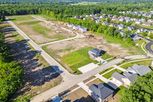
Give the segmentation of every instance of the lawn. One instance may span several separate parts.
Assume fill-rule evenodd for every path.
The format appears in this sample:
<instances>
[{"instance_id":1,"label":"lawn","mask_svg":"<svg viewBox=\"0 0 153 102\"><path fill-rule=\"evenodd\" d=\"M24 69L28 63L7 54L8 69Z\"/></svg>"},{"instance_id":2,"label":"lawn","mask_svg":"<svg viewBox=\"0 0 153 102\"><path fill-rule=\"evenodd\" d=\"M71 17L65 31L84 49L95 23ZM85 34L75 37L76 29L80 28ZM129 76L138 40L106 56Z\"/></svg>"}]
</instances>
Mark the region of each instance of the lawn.
<instances>
[{"instance_id":1,"label":"lawn","mask_svg":"<svg viewBox=\"0 0 153 102\"><path fill-rule=\"evenodd\" d=\"M46 37L50 37L48 35L49 31L50 33L51 31L52 30L45 27L40 25L38 21L37 23L35 23L31 24L33 30L40 34L42 34L46 36Z\"/></svg>"},{"instance_id":2,"label":"lawn","mask_svg":"<svg viewBox=\"0 0 153 102\"><path fill-rule=\"evenodd\" d=\"M102 74L112 69L114 67L111 67L101 72L100 74Z\"/></svg>"},{"instance_id":3,"label":"lawn","mask_svg":"<svg viewBox=\"0 0 153 102\"><path fill-rule=\"evenodd\" d=\"M107 59L112 58L112 56L107 53L106 53L102 55L102 59L106 60Z\"/></svg>"},{"instance_id":4,"label":"lawn","mask_svg":"<svg viewBox=\"0 0 153 102\"><path fill-rule=\"evenodd\" d=\"M129 63L120 65L121 67L127 69L129 67L133 66L135 64L141 65L150 66L152 61L153 60L147 59L149 60L146 60L134 62Z\"/></svg>"},{"instance_id":5,"label":"lawn","mask_svg":"<svg viewBox=\"0 0 153 102\"><path fill-rule=\"evenodd\" d=\"M24 21L31 20L34 18L30 15L25 15L21 16L12 16L7 18L11 18L14 22L20 21Z\"/></svg>"},{"instance_id":6,"label":"lawn","mask_svg":"<svg viewBox=\"0 0 153 102\"><path fill-rule=\"evenodd\" d=\"M117 69L115 69L113 70L108 73L103 75L103 77L108 78L110 78L114 72L122 73L123 72Z\"/></svg>"},{"instance_id":7,"label":"lawn","mask_svg":"<svg viewBox=\"0 0 153 102\"><path fill-rule=\"evenodd\" d=\"M61 59L61 61L67 65L69 67L76 73L79 73L78 68L82 67L83 66L92 62L96 62L91 59L90 58L88 54L88 51L92 49L91 47L85 47L87 48L83 48L79 50L75 51L63 56Z\"/></svg>"},{"instance_id":8,"label":"lawn","mask_svg":"<svg viewBox=\"0 0 153 102\"><path fill-rule=\"evenodd\" d=\"M119 90L117 93L120 97L124 94L122 93L127 89L123 86L121 86L120 85Z\"/></svg>"}]
</instances>

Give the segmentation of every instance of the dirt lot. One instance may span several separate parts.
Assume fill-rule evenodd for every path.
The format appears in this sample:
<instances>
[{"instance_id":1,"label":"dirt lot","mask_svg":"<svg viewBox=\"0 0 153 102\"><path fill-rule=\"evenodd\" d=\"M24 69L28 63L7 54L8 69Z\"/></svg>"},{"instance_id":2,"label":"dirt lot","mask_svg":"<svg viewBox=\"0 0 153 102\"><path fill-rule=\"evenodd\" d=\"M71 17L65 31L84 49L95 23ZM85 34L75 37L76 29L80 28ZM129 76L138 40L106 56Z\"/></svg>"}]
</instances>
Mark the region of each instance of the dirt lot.
<instances>
[{"instance_id":1,"label":"dirt lot","mask_svg":"<svg viewBox=\"0 0 153 102\"><path fill-rule=\"evenodd\" d=\"M36 43L41 44L54 41L60 40L75 36L76 35L72 32L70 32L66 30L61 28L60 25L61 24L56 23L52 23L54 22L47 24L44 22L39 21L33 18L29 15L28 18L27 17L24 21L25 16L14 16L9 18L14 19L15 19L14 21L18 26L21 29L29 35L29 37L33 39Z\"/></svg>"},{"instance_id":2,"label":"dirt lot","mask_svg":"<svg viewBox=\"0 0 153 102\"><path fill-rule=\"evenodd\" d=\"M63 101L64 100L63 102L76 102L74 101L79 102L77 101L82 102L95 102L93 100L83 89L79 88L79 89L71 93L65 97L64 97Z\"/></svg>"},{"instance_id":3,"label":"dirt lot","mask_svg":"<svg viewBox=\"0 0 153 102\"><path fill-rule=\"evenodd\" d=\"M102 83L102 81L98 79L95 79L95 80L87 84L88 88L89 87L93 84L97 84L95 85Z\"/></svg>"},{"instance_id":4,"label":"dirt lot","mask_svg":"<svg viewBox=\"0 0 153 102\"><path fill-rule=\"evenodd\" d=\"M61 58L62 56L74 51L78 50L84 47L90 47L102 49L106 51L107 51L107 53L113 56L123 56L127 55L127 51L123 49L119 46L118 45L105 43L103 39L99 37L95 37L91 38L86 37L86 38L71 40L72 41L67 41L59 43L49 45L45 47L48 52L48 53L53 54L51 53L56 54L56 57Z\"/></svg>"},{"instance_id":5,"label":"dirt lot","mask_svg":"<svg viewBox=\"0 0 153 102\"><path fill-rule=\"evenodd\" d=\"M15 95L26 94L35 95L44 91L57 85L62 81L62 77L57 73L55 73L55 70L50 66L46 62L39 54L37 51L31 49L29 45L28 46L27 41L22 39L22 37L15 32L14 31L13 29L8 29L10 30L5 30L5 33L6 41L10 46L12 55L16 61L20 62L22 65L24 69L24 77L23 75L24 86L19 90L18 91Z\"/></svg>"}]
</instances>

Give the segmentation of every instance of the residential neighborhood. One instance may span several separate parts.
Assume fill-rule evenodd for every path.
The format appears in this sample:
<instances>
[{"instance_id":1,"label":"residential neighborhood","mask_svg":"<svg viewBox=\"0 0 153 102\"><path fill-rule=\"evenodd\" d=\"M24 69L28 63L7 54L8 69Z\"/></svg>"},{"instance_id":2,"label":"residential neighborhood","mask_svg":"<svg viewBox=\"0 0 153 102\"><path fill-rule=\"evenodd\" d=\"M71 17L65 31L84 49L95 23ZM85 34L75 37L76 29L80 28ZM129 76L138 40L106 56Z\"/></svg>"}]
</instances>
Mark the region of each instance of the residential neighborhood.
<instances>
[{"instance_id":1,"label":"residential neighborhood","mask_svg":"<svg viewBox=\"0 0 153 102\"><path fill-rule=\"evenodd\" d=\"M28 1L4 1L0 1L0 87L4 87L0 89L0 102L143 102L153 102L153 88L152 90L153 78L153 6L152 1L142 1L137 0L131 1L118 1L108 0L96 1L92 0L78 1L47 1L34 1L36 0Z\"/></svg>"}]
</instances>

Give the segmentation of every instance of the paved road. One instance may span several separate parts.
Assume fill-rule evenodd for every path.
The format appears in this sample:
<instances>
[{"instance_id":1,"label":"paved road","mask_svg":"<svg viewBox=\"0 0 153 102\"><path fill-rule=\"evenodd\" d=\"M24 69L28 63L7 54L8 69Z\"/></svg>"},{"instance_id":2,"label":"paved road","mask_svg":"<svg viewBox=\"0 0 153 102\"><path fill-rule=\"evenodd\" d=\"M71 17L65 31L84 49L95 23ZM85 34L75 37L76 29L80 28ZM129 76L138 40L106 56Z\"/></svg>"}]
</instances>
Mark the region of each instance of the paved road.
<instances>
[{"instance_id":1,"label":"paved road","mask_svg":"<svg viewBox=\"0 0 153 102\"><path fill-rule=\"evenodd\" d=\"M147 42L147 43L145 47L147 51L151 54L153 54L153 46L152 48L153 44L153 40L149 39L150 38L145 38L145 37L138 35L143 39Z\"/></svg>"},{"instance_id":2,"label":"paved road","mask_svg":"<svg viewBox=\"0 0 153 102\"><path fill-rule=\"evenodd\" d=\"M100 72L105 70L113 65L120 63L124 60L122 59L116 59L112 61L107 63L107 64L101 66L95 69L83 74L76 77L72 77L71 80L68 80L57 86L44 92L45 93L42 93L34 97L33 98L31 101L32 102L41 102L46 101L46 100L51 98L52 97L57 95L62 92L66 90L68 90L75 85L85 80L86 80L91 77L97 74L97 73L101 73Z\"/></svg>"},{"instance_id":3,"label":"paved road","mask_svg":"<svg viewBox=\"0 0 153 102\"><path fill-rule=\"evenodd\" d=\"M132 56L128 56L124 57L124 59L129 60L144 59L149 57L146 55L130 55Z\"/></svg>"},{"instance_id":4,"label":"paved road","mask_svg":"<svg viewBox=\"0 0 153 102\"><path fill-rule=\"evenodd\" d=\"M85 36L82 35L82 36L78 34L74 37L73 37L61 40L50 42L39 45L42 46L40 47L52 44L58 43L66 41L70 41L71 40L84 38Z\"/></svg>"},{"instance_id":5,"label":"paved road","mask_svg":"<svg viewBox=\"0 0 153 102\"><path fill-rule=\"evenodd\" d=\"M152 53L153 55L153 41L149 42L148 45L147 43L145 47L151 55Z\"/></svg>"},{"instance_id":6,"label":"paved road","mask_svg":"<svg viewBox=\"0 0 153 102\"><path fill-rule=\"evenodd\" d=\"M34 97L31 101L32 102L41 102L46 101L52 97L55 96L64 91L67 90L77 84L95 75L98 73L99 73L104 70L114 65L121 63L124 59L121 59L119 58L111 61L106 64L99 67L95 69L81 75L78 75L78 76L70 74L66 69L62 66L53 58L49 55L37 44L30 38L21 30L11 21L8 21L9 24L13 26L12 27L16 29L16 30L24 39L28 40L28 42L35 50L40 51L43 58L52 66L58 66L60 71L62 71L61 75L62 75L64 81L59 85L44 92Z\"/></svg>"}]
</instances>

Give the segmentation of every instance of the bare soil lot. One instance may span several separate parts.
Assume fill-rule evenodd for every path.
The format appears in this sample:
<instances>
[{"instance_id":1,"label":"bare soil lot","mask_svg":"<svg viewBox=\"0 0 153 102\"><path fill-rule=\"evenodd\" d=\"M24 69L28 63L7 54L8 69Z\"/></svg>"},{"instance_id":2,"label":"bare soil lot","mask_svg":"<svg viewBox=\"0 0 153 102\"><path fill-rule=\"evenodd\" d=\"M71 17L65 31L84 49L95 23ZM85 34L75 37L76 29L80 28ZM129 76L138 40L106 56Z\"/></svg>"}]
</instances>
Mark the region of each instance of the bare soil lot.
<instances>
[{"instance_id":1,"label":"bare soil lot","mask_svg":"<svg viewBox=\"0 0 153 102\"><path fill-rule=\"evenodd\" d=\"M55 23L47 24L44 22L39 21L33 18L29 15L30 16L14 16L9 18L14 19L16 20L13 20L21 30L22 30L27 33L29 37L33 39L36 43L41 44L54 41L60 40L75 36L76 35L72 32L70 32L64 29L61 29L60 25ZM25 18L27 19L24 19Z\"/></svg>"},{"instance_id":2,"label":"bare soil lot","mask_svg":"<svg viewBox=\"0 0 153 102\"><path fill-rule=\"evenodd\" d=\"M83 89L79 88L79 89L71 93L65 97L64 97L63 101L64 100L63 102L73 102L77 101L82 102L94 102L94 100L89 96L88 95Z\"/></svg>"},{"instance_id":3,"label":"bare soil lot","mask_svg":"<svg viewBox=\"0 0 153 102\"><path fill-rule=\"evenodd\" d=\"M55 70L50 66L48 64L39 54L37 51L31 49L26 40L23 40L23 38L15 32L14 31L10 31L10 32L5 33L6 41L10 46L12 55L16 61L20 62L22 65L24 69L24 77L23 75L24 86L20 89L18 91L15 95L14 97L15 97L22 94L23 95L27 94L31 96L33 96L47 90L48 89L53 87L57 85L62 81L62 77L57 73L55 73Z\"/></svg>"},{"instance_id":4,"label":"bare soil lot","mask_svg":"<svg viewBox=\"0 0 153 102\"><path fill-rule=\"evenodd\" d=\"M95 62L93 59L92 61L87 52L93 48L98 48L106 51L107 53L108 54L115 57L116 56L124 56L128 55L127 51L123 49L119 46L106 43L105 43L103 39L99 37L94 37L90 38L86 37L87 38L76 39L53 44L46 46L43 47L44 50L56 59L63 65L71 72L73 73L80 74L80 72L78 70L80 67L90 63Z\"/></svg>"},{"instance_id":5,"label":"bare soil lot","mask_svg":"<svg viewBox=\"0 0 153 102\"><path fill-rule=\"evenodd\" d=\"M111 44L105 43L103 39L101 38L95 37L93 38L89 38L77 39L63 42L49 45L44 47L47 51L47 52L51 54L51 55L54 54L56 55L56 57L60 58L65 55L69 53L80 49L86 47L90 47L102 49L104 50L109 54L113 56L124 56L128 54L126 50L121 48L120 46L113 44Z\"/></svg>"},{"instance_id":6,"label":"bare soil lot","mask_svg":"<svg viewBox=\"0 0 153 102\"><path fill-rule=\"evenodd\" d=\"M96 79L92 81L87 84L88 88L89 87L93 84L99 85L97 84L103 83L101 80L97 79Z\"/></svg>"}]
</instances>

